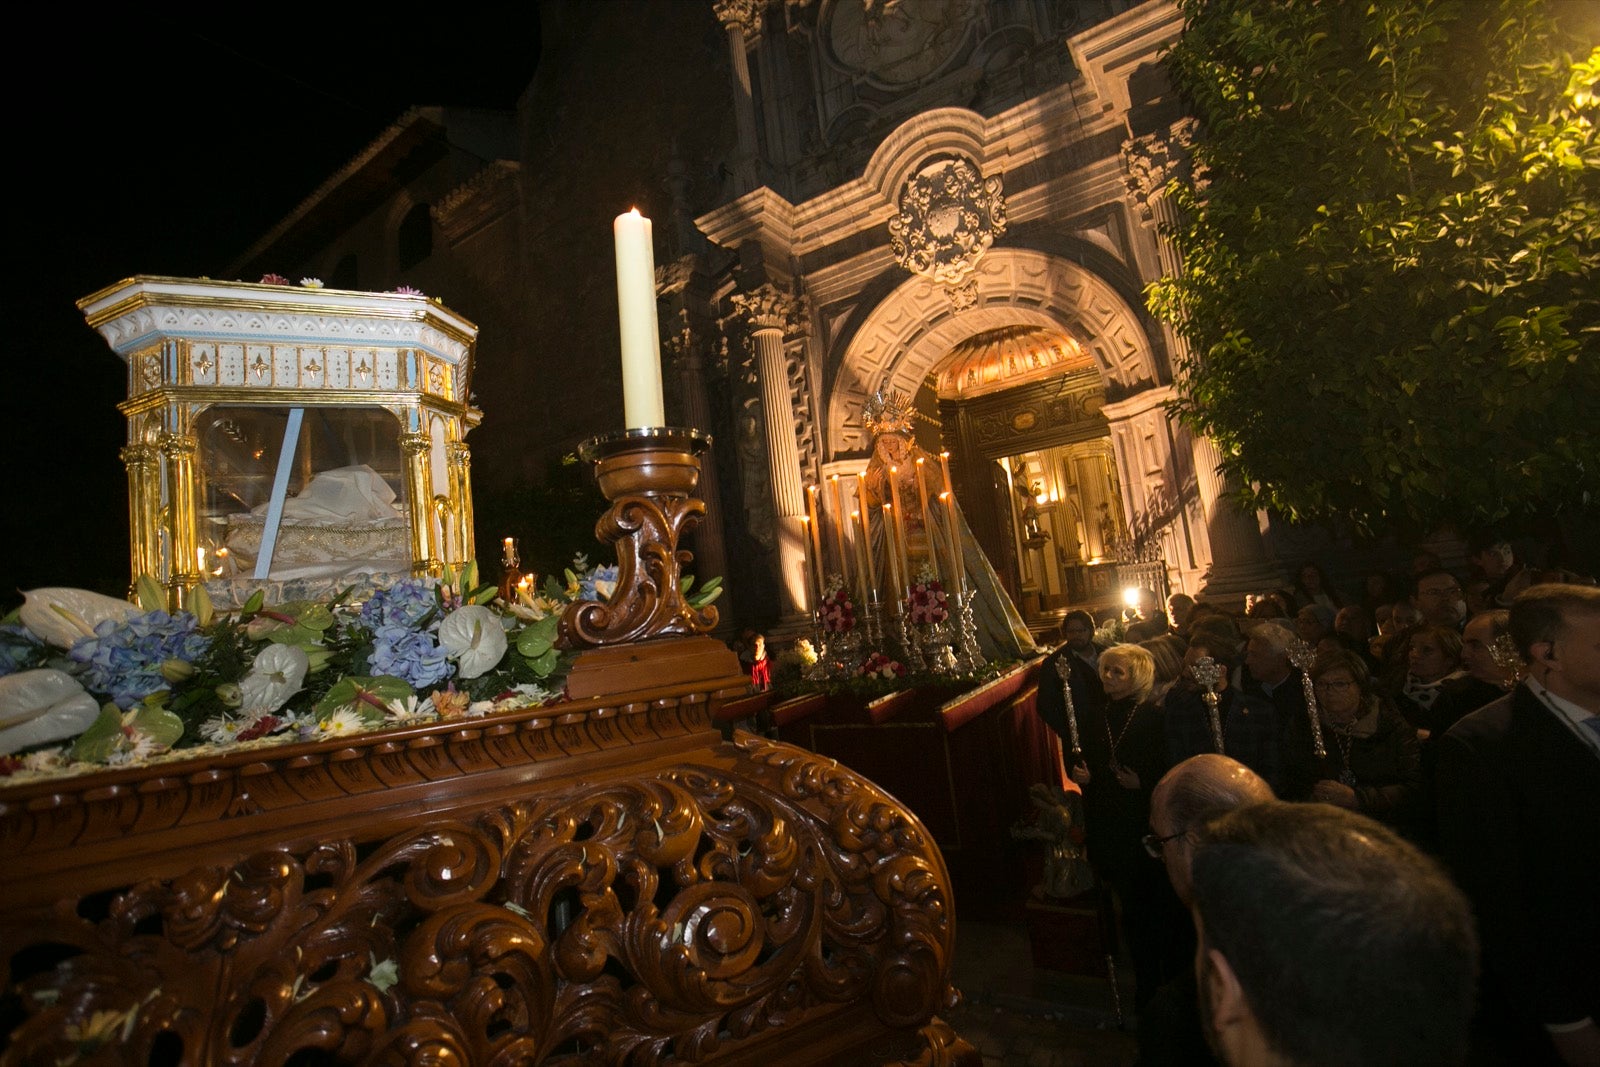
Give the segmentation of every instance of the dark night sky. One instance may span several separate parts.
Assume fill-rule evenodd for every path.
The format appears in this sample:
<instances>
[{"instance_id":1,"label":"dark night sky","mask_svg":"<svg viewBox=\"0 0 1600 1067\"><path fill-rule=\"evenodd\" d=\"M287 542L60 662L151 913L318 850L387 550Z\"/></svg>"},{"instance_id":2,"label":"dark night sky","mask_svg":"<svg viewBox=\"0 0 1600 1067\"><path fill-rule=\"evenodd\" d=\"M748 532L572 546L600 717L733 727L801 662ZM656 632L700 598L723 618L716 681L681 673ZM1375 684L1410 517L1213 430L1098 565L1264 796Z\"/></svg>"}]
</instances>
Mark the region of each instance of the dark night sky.
<instances>
[{"instance_id":1,"label":"dark night sky","mask_svg":"<svg viewBox=\"0 0 1600 1067\"><path fill-rule=\"evenodd\" d=\"M125 396L124 365L84 322L75 301L130 275L215 276L414 104L511 108L531 79L538 57L538 5L496 8L492 22L446 25L447 8L363 5L360 17L293 5L225 9L227 14L100 12L62 4L26 35L41 64L6 64L12 109L9 255L3 419L7 473L0 505L0 611L21 601L17 591L48 585L78 585L116 593L128 582L126 496L119 457L126 423L114 405Z\"/></svg>"}]
</instances>

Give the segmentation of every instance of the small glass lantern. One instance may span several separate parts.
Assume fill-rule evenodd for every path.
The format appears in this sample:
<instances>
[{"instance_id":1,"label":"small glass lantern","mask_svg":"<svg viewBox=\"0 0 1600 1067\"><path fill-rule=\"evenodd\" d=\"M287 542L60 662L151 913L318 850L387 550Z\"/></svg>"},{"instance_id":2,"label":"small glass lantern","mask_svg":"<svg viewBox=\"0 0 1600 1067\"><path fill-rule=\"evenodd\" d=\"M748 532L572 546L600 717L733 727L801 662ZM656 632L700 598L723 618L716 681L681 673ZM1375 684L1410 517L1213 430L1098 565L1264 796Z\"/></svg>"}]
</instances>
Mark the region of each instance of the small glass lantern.
<instances>
[{"instance_id":1,"label":"small glass lantern","mask_svg":"<svg viewBox=\"0 0 1600 1067\"><path fill-rule=\"evenodd\" d=\"M482 418L469 402L475 325L421 294L351 292L314 287L136 276L78 301L87 321L128 364L128 442L122 453L129 480L131 571L159 579L175 607L191 587L203 580L218 605L238 605L255 589L273 582L281 598L318 596L352 585L382 585L404 575L436 574L473 558L470 452L463 438Z\"/></svg>"}]
</instances>

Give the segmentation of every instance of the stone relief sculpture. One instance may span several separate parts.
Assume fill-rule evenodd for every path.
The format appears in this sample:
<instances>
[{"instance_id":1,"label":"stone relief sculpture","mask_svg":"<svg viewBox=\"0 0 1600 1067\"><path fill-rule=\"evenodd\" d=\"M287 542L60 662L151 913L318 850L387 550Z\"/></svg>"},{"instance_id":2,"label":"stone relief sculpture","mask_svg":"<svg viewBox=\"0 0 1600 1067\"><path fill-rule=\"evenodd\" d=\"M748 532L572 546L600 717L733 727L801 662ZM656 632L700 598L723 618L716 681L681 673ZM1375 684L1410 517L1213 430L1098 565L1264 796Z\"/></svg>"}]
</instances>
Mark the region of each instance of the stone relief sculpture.
<instances>
[{"instance_id":1,"label":"stone relief sculpture","mask_svg":"<svg viewBox=\"0 0 1600 1067\"><path fill-rule=\"evenodd\" d=\"M984 178L972 162L961 158L932 164L908 180L899 195L898 214L888 222L892 247L902 267L953 289L963 284L983 254L1006 229L1006 215L1000 177Z\"/></svg>"}]
</instances>

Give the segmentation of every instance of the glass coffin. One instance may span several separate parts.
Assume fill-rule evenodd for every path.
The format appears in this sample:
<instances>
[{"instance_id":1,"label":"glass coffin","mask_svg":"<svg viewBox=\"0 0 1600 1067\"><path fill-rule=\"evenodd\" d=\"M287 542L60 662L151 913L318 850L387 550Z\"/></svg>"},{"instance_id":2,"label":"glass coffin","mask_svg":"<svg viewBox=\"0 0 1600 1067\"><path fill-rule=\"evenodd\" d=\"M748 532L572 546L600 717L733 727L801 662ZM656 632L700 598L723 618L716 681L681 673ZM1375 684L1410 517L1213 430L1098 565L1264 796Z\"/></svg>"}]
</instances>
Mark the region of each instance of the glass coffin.
<instances>
[{"instance_id":1,"label":"glass coffin","mask_svg":"<svg viewBox=\"0 0 1600 1067\"><path fill-rule=\"evenodd\" d=\"M156 576L176 604L191 585L204 580L217 603L235 605L269 582L286 597L319 596L349 585L384 584L406 574L434 574L471 558L473 542L469 453L464 437L482 416L468 402L476 326L422 295L361 293L300 286L234 283L138 276L79 301L88 322L128 364L128 443L122 454L129 476L131 571Z\"/></svg>"}]
</instances>

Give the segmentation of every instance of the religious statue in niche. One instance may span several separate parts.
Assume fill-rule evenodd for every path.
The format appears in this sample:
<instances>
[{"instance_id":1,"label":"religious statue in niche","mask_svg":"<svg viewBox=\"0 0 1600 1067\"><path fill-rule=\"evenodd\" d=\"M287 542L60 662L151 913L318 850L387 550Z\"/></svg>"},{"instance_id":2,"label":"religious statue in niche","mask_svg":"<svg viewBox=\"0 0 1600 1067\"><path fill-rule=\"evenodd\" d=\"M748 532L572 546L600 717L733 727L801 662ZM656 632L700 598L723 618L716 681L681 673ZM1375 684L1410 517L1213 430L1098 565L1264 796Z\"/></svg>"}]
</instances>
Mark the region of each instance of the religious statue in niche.
<instances>
[{"instance_id":1,"label":"religious statue in niche","mask_svg":"<svg viewBox=\"0 0 1600 1067\"><path fill-rule=\"evenodd\" d=\"M908 566L901 582L914 581L924 568L937 575L948 590L955 592L955 574L961 574L973 595L974 620L980 649L990 661L1020 659L1038 652L1027 626L972 533L952 495L941 502L943 489L940 459L916 445L913 436L915 412L910 400L898 391L878 391L866 401L862 420L873 438L872 454L863 476L862 492L871 531L870 539L881 602L890 606L901 592L894 588L894 571L887 560L893 530L885 528L884 504L894 505L897 495Z\"/></svg>"},{"instance_id":2,"label":"religious statue in niche","mask_svg":"<svg viewBox=\"0 0 1600 1067\"><path fill-rule=\"evenodd\" d=\"M1049 539L1049 535L1043 530L1041 508L1039 502L1043 495L1043 485L1036 481L1030 481L1025 471L1019 470L1014 477L1013 486L1021 500L1021 536L1024 543L1030 548L1040 547Z\"/></svg>"}]
</instances>

